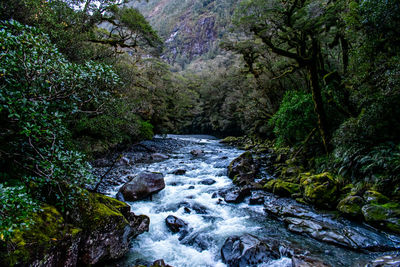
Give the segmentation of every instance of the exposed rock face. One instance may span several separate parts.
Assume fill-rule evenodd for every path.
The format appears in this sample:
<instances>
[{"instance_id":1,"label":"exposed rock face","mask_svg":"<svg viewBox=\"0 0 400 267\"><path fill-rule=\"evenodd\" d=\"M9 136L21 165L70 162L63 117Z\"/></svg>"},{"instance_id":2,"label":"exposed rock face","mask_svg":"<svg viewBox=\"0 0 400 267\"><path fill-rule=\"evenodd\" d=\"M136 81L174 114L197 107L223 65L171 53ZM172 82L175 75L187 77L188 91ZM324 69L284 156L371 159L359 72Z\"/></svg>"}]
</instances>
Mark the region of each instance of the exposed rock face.
<instances>
[{"instance_id":1,"label":"exposed rock face","mask_svg":"<svg viewBox=\"0 0 400 267\"><path fill-rule=\"evenodd\" d=\"M258 171L258 167L252 156L251 152L245 152L237 158L233 160L230 164L228 168L228 177L232 179L235 184L240 185L244 185L253 181Z\"/></svg>"},{"instance_id":2,"label":"exposed rock face","mask_svg":"<svg viewBox=\"0 0 400 267\"><path fill-rule=\"evenodd\" d=\"M148 230L149 218L143 215L137 217L126 203L98 194L90 194L88 198L80 204L76 213L82 216L74 216L70 225L65 222L63 216L52 206L44 206L41 211L32 218L35 222L30 229L16 232L12 239L14 246L6 251L0 251L0 265L5 266L11 265L30 266L75 266L79 264L87 265L97 264L103 261L119 258L129 251L129 244L134 237Z\"/></svg>"},{"instance_id":3,"label":"exposed rock face","mask_svg":"<svg viewBox=\"0 0 400 267\"><path fill-rule=\"evenodd\" d=\"M135 201L143 199L151 195L160 191L165 188L165 184L163 175L161 173L143 172L136 176L129 182L124 185L120 188L119 193L121 193L123 197L126 201Z\"/></svg>"},{"instance_id":4,"label":"exposed rock face","mask_svg":"<svg viewBox=\"0 0 400 267\"><path fill-rule=\"evenodd\" d=\"M365 227L358 226L354 228L348 220L336 220L332 214L326 213L317 213L310 207L296 203L293 199L277 198L271 195L265 198L265 209L271 214L276 216L281 219L287 224L287 228L291 231L297 233L305 234L317 240L357 250L384 251L389 251L400 247L400 244L396 243L383 234Z\"/></svg>"},{"instance_id":5,"label":"exposed rock face","mask_svg":"<svg viewBox=\"0 0 400 267\"><path fill-rule=\"evenodd\" d=\"M270 245L249 234L246 234L242 236L233 236L228 238L225 242L221 249L221 255L224 263L228 264L228 266L242 267L247 266L255 266L259 264L267 262L271 260L280 258L279 247L273 247Z\"/></svg>"}]
</instances>

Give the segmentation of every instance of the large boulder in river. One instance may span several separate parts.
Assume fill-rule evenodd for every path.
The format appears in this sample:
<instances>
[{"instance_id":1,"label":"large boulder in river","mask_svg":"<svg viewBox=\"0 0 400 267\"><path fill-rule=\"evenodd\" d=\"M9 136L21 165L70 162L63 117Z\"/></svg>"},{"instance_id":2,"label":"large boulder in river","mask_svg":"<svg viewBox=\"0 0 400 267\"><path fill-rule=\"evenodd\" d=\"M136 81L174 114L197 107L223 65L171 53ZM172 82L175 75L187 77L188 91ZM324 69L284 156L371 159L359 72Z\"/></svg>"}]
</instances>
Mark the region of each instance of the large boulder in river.
<instances>
[{"instance_id":1,"label":"large boulder in river","mask_svg":"<svg viewBox=\"0 0 400 267\"><path fill-rule=\"evenodd\" d=\"M258 166L254 160L252 156L251 152L246 152L241 155L232 161L228 167L228 176L232 179L235 184L240 185L244 185L248 183L253 181L258 171Z\"/></svg>"},{"instance_id":2,"label":"large boulder in river","mask_svg":"<svg viewBox=\"0 0 400 267\"><path fill-rule=\"evenodd\" d=\"M257 266L258 264L265 263L272 260L280 258L279 248L278 246L274 247L260 240L254 236L247 234L241 236L233 236L228 238L225 242L221 249L221 254L223 262L230 266L238 267L253 266Z\"/></svg>"},{"instance_id":3,"label":"large boulder in river","mask_svg":"<svg viewBox=\"0 0 400 267\"><path fill-rule=\"evenodd\" d=\"M160 173L150 172L142 172L135 176L132 180L121 187L118 194L123 196L124 201L135 201L143 199L151 195L160 191L165 188L164 176Z\"/></svg>"}]
</instances>

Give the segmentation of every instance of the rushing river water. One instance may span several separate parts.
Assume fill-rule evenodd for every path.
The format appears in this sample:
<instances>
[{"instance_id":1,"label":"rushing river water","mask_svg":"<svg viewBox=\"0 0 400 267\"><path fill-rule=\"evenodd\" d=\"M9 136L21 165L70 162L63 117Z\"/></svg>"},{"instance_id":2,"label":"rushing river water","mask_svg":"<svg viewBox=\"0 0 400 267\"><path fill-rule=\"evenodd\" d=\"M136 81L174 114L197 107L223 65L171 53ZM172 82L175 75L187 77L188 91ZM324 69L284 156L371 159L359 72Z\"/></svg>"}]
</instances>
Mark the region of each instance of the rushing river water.
<instances>
[{"instance_id":1,"label":"rushing river water","mask_svg":"<svg viewBox=\"0 0 400 267\"><path fill-rule=\"evenodd\" d=\"M214 194L233 187L232 181L226 176L229 163L243 152L235 148L221 144L214 138L207 136L170 136L169 137L185 144L175 151L168 153L169 159L160 162L136 164L132 169L133 174L144 170L164 173L166 187L149 200L134 202L129 203L136 214L144 214L150 217L150 231L135 238L130 253L119 264L119 266L131 266L141 262L152 262L158 259L164 259L166 263L176 267L195 266L227 266L222 262L220 250L227 237L248 233L266 239L272 238L280 240L304 251L334 266L363 266L367 260L377 255L359 253L323 243L310 238L289 232L283 223L268 216L262 205L249 205L247 200L240 204L228 204ZM174 234L167 228L165 220L168 215L173 215L184 220L188 223L190 230L188 235L181 239L179 234ZM280 259L260 266L291 266L290 259L284 257ZM189 152L196 149L204 150L205 155L197 157L193 156ZM184 169L188 172L183 175L175 175L170 173L178 169ZM206 179L213 179L216 183L209 185L201 184ZM112 188L108 193L114 196L119 188Z\"/></svg>"}]
</instances>

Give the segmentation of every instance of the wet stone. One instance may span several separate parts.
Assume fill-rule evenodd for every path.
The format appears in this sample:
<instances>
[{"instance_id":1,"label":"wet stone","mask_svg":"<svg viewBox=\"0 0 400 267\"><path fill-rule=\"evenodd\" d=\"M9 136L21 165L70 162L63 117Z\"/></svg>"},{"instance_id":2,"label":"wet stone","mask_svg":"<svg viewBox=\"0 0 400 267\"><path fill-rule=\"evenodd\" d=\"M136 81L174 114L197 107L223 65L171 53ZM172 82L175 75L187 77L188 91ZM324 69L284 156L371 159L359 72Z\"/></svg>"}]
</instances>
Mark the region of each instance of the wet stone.
<instances>
[{"instance_id":1,"label":"wet stone","mask_svg":"<svg viewBox=\"0 0 400 267\"><path fill-rule=\"evenodd\" d=\"M202 180L200 183L204 185L211 185L215 183L216 183L216 181L212 179L204 179L206 180Z\"/></svg>"},{"instance_id":2,"label":"wet stone","mask_svg":"<svg viewBox=\"0 0 400 267\"><path fill-rule=\"evenodd\" d=\"M184 169L178 169L174 171L173 170L172 174L177 175L182 175L186 174L186 170Z\"/></svg>"},{"instance_id":3,"label":"wet stone","mask_svg":"<svg viewBox=\"0 0 400 267\"><path fill-rule=\"evenodd\" d=\"M184 221L183 220L176 217L172 215L169 215L165 220L167 226L171 231L175 233L179 232L184 229L187 228L188 224Z\"/></svg>"}]
</instances>

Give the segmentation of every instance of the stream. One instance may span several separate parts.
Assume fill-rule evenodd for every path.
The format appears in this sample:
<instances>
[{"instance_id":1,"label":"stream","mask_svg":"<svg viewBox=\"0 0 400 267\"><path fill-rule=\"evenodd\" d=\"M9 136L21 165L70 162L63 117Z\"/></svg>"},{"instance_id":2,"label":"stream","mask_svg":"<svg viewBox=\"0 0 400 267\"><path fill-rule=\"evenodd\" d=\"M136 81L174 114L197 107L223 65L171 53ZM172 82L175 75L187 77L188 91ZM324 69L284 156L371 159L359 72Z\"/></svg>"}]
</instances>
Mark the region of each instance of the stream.
<instances>
[{"instance_id":1,"label":"stream","mask_svg":"<svg viewBox=\"0 0 400 267\"><path fill-rule=\"evenodd\" d=\"M129 167L126 175L134 174L143 171L160 172L164 174L166 187L150 199L136 202L128 202L135 214L144 214L150 217L150 229L148 233L141 234L134 240L129 254L118 262L117 266L133 266L137 264L146 264L162 258L168 264L176 267L195 266L226 266L223 262L221 256L221 248L227 238L234 235L251 234L260 238L278 240L317 258L333 266L363 266L370 260L384 254L373 252L363 253L320 242L312 238L290 232L282 221L272 217L266 212L263 205L250 205L247 197L241 204L226 203L218 194L234 187L231 180L227 176L227 167L231 161L244 152L228 145L220 144L218 140L210 136L183 136L169 135L165 138L157 137L152 141L160 145L174 143L173 148L165 150L169 158L163 161L143 163L136 163ZM187 222L190 230L183 238L179 233L172 233L166 226L165 220L168 215L173 215ZM258 266L292 266L290 259L283 256L281 258ZM107 194L114 197L118 191L120 185L108 188ZM191 150L203 150L205 155L197 156L191 155ZM171 173L178 169L183 169L187 172L183 175L176 175ZM203 184L206 179L211 179L216 182L211 185Z\"/></svg>"}]
</instances>

